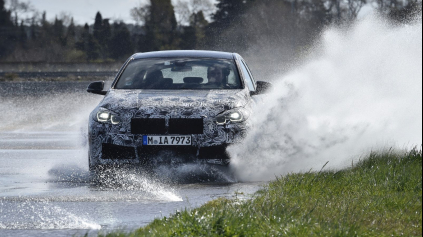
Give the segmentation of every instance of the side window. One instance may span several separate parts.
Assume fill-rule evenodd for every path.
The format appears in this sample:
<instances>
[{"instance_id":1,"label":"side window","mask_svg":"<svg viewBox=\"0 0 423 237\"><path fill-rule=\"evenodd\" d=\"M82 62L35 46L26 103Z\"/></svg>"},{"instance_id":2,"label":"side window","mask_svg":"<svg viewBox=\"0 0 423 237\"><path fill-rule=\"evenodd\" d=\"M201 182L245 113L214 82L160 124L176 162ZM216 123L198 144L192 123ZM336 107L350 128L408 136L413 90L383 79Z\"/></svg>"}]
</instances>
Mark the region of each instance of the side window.
<instances>
[{"instance_id":1,"label":"side window","mask_svg":"<svg viewBox=\"0 0 423 237\"><path fill-rule=\"evenodd\" d=\"M250 91L255 91L255 84L251 75L244 62L241 59L241 67L243 75L244 75L245 81Z\"/></svg>"}]
</instances>

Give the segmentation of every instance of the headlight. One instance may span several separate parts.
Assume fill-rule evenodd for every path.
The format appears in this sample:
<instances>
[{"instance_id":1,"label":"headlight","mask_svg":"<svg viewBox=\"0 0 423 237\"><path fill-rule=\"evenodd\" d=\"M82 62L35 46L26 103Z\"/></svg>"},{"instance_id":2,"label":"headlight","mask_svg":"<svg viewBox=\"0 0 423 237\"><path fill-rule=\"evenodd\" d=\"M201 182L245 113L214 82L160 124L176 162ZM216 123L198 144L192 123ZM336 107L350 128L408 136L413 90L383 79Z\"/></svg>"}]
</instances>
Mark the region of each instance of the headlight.
<instances>
[{"instance_id":1,"label":"headlight","mask_svg":"<svg viewBox=\"0 0 423 237\"><path fill-rule=\"evenodd\" d=\"M121 121L120 117L117 115L112 113L108 110L104 108L100 108L98 112L97 111L96 119L98 122L105 123L111 123L115 125L119 124Z\"/></svg>"},{"instance_id":2,"label":"headlight","mask_svg":"<svg viewBox=\"0 0 423 237\"><path fill-rule=\"evenodd\" d=\"M233 123L237 123L245 121L243 114L239 111L235 110L231 111L229 111L215 117L215 120L216 124L221 125L222 125L226 124L230 122Z\"/></svg>"},{"instance_id":3,"label":"headlight","mask_svg":"<svg viewBox=\"0 0 423 237\"><path fill-rule=\"evenodd\" d=\"M111 120L110 120L112 124L116 125L120 123L121 122L121 118L119 116L115 115L111 115Z\"/></svg>"}]
</instances>

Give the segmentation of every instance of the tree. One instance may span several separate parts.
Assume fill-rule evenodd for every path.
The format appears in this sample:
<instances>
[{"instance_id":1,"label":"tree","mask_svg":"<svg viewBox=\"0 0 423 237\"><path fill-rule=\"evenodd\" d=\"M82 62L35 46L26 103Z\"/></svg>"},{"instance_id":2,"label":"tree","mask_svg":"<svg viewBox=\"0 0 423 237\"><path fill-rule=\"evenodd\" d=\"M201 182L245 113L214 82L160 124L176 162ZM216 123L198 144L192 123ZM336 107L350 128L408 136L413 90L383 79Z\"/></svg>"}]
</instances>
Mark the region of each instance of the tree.
<instances>
[{"instance_id":1,"label":"tree","mask_svg":"<svg viewBox=\"0 0 423 237\"><path fill-rule=\"evenodd\" d=\"M11 12L5 9L5 4L4 0L0 0L0 58L4 58L13 51L17 36L16 35L16 27L11 19Z\"/></svg>"},{"instance_id":2,"label":"tree","mask_svg":"<svg viewBox=\"0 0 423 237\"><path fill-rule=\"evenodd\" d=\"M34 17L36 16L32 17L30 25L30 39L33 41L35 41L37 37L37 29L38 27L36 23L36 17Z\"/></svg>"},{"instance_id":3,"label":"tree","mask_svg":"<svg viewBox=\"0 0 423 237\"><path fill-rule=\"evenodd\" d=\"M13 24L13 22L11 20L11 12L5 9L5 2L4 0L0 0L0 25L1 27L12 26Z\"/></svg>"},{"instance_id":4,"label":"tree","mask_svg":"<svg viewBox=\"0 0 423 237\"><path fill-rule=\"evenodd\" d=\"M191 19L192 15L201 12L206 15L210 15L215 12L214 11L214 6L211 1L212 0L178 0L174 6L175 10L178 19L178 25L185 25L190 24Z\"/></svg>"},{"instance_id":5,"label":"tree","mask_svg":"<svg viewBox=\"0 0 423 237\"><path fill-rule=\"evenodd\" d=\"M111 57L115 59L120 59L124 57L128 57L130 54L134 53L133 50L131 38L130 33L125 24L121 22L122 23L117 23L115 22L113 26L113 35L110 42L110 46L109 48Z\"/></svg>"},{"instance_id":6,"label":"tree","mask_svg":"<svg viewBox=\"0 0 423 237\"><path fill-rule=\"evenodd\" d=\"M177 25L174 8L170 0L151 0L151 4L145 7L148 9L145 16L145 27L146 35L139 40L138 47L139 51L153 51L169 49L178 49L178 40Z\"/></svg>"},{"instance_id":7,"label":"tree","mask_svg":"<svg viewBox=\"0 0 423 237\"><path fill-rule=\"evenodd\" d=\"M206 32L206 28L208 27L209 23L205 18L203 11L199 11L199 12L192 14L190 20L190 25L195 28L196 38L197 43L197 47L199 46L203 46L205 42Z\"/></svg>"},{"instance_id":8,"label":"tree","mask_svg":"<svg viewBox=\"0 0 423 237\"><path fill-rule=\"evenodd\" d=\"M99 55L99 48L100 48L97 42L94 38L90 33L88 24L86 23L84 27L83 32L81 36L81 40L76 43L76 48L81 51L85 52L87 60L88 61L92 61L98 59Z\"/></svg>"},{"instance_id":9,"label":"tree","mask_svg":"<svg viewBox=\"0 0 423 237\"><path fill-rule=\"evenodd\" d=\"M182 49L194 49L202 47L204 44L205 33L205 29L209 22L205 19L204 12L211 14L214 8L210 0L179 0L176 2L175 9L176 14L178 17L178 24L182 32L180 36L180 40L179 47Z\"/></svg>"},{"instance_id":10,"label":"tree","mask_svg":"<svg viewBox=\"0 0 423 237\"><path fill-rule=\"evenodd\" d=\"M100 48L99 52L102 59L107 59L110 53L109 52L109 47L111 36L111 29L109 21L109 19L103 19L103 18L100 12L97 12L96 16L95 17L95 22L93 28L93 35L95 40L97 41Z\"/></svg>"},{"instance_id":11,"label":"tree","mask_svg":"<svg viewBox=\"0 0 423 237\"><path fill-rule=\"evenodd\" d=\"M22 20L19 27L19 42L21 46L25 48L26 47L27 37L27 36L24 23L23 20Z\"/></svg>"},{"instance_id":12,"label":"tree","mask_svg":"<svg viewBox=\"0 0 423 237\"><path fill-rule=\"evenodd\" d=\"M246 9L247 9L248 3L252 2L252 0L247 1L245 0L217 0L217 11L212 15L213 22L211 25L212 27L223 28L223 29L227 28L234 22L243 14L244 14Z\"/></svg>"},{"instance_id":13,"label":"tree","mask_svg":"<svg viewBox=\"0 0 423 237\"><path fill-rule=\"evenodd\" d=\"M59 43L63 46L66 46L66 37L64 37L64 34L65 28L62 20L59 20L56 16L52 29L52 36L53 36L55 41Z\"/></svg>"},{"instance_id":14,"label":"tree","mask_svg":"<svg viewBox=\"0 0 423 237\"><path fill-rule=\"evenodd\" d=\"M22 13L34 12L33 6L28 2L22 2L18 0L9 0L9 10L14 19L15 25L17 25L18 21L26 21L29 19L19 19L22 15Z\"/></svg>"},{"instance_id":15,"label":"tree","mask_svg":"<svg viewBox=\"0 0 423 237\"><path fill-rule=\"evenodd\" d=\"M421 17L422 6L422 2L417 0L410 0L412 1L408 1L406 5L399 7L391 8L387 10L387 16L395 22L400 23L406 23L410 21L411 20L415 19L418 15L419 13Z\"/></svg>"},{"instance_id":16,"label":"tree","mask_svg":"<svg viewBox=\"0 0 423 237\"><path fill-rule=\"evenodd\" d=\"M97 12L95 18L95 22L93 28L93 35L95 39L99 42L100 42L102 28L103 22L102 16L100 12Z\"/></svg>"},{"instance_id":17,"label":"tree","mask_svg":"<svg viewBox=\"0 0 423 237\"><path fill-rule=\"evenodd\" d=\"M112 30L109 21L109 19L103 19L102 25L102 29L100 33L100 38L99 42L101 49L102 58L105 59L110 55L109 48L110 42L112 35Z\"/></svg>"},{"instance_id":18,"label":"tree","mask_svg":"<svg viewBox=\"0 0 423 237\"><path fill-rule=\"evenodd\" d=\"M44 11L42 15L41 24L41 26L38 38L37 39L38 46L43 48L46 47L50 46L53 44L52 29L51 24L47 21L46 16L46 12Z\"/></svg>"},{"instance_id":19,"label":"tree","mask_svg":"<svg viewBox=\"0 0 423 237\"><path fill-rule=\"evenodd\" d=\"M388 14L393 9L398 9L403 7L403 1L399 0L376 0L378 10L383 13Z\"/></svg>"},{"instance_id":20,"label":"tree","mask_svg":"<svg viewBox=\"0 0 423 237\"><path fill-rule=\"evenodd\" d=\"M205 18L203 13L204 12L200 11L192 14L190 18L190 25L185 27L183 27L183 32L181 36L180 47L182 49L193 49L202 48L204 44L205 34L205 30L209 23L208 22Z\"/></svg>"},{"instance_id":21,"label":"tree","mask_svg":"<svg viewBox=\"0 0 423 237\"><path fill-rule=\"evenodd\" d=\"M348 0L348 20L352 21L357 19L358 14L363 7L367 2L366 0Z\"/></svg>"},{"instance_id":22,"label":"tree","mask_svg":"<svg viewBox=\"0 0 423 237\"><path fill-rule=\"evenodd\" d=\"M136 23L137 25L140 24L145 24L149 14L150 9L150 5L141 5L143 6L133 8L130 10L130 14L132 18Z\"/></svg>"},{"instance_id":23,"label":"tree","mask_svg":"<svg viewBox=\"0 0 423 237\"><path fill-rule=\"evenodd\" d=\"M225 19L225 14L221 13L222 17L220 27L214 22L210 24L213 28L207 30L207 40L212 39L214 40L206 46L214 50L231 51L241 52L247 58L250 63L259 67L262 74L261 76L271 76L277 70L288 70L288 65L292 65L292 59L299 58L303 53L305 48L309 47L327 23L327 19L328 11L323 0L299 0L295 1L291 0L260 0L258 1L245 1L243 7L242 14L238 14L236 18L232 19ZM226 5L226 9L234 9ZM278 66L274 67L276 61Z\"/></svg>"},{"instance_id":24,"label":"tree","mask_svg":"<svg viewBox=\"0 0 423 237\"><path fill-rule=\"evenodd\" d=\"M71 41L75 41L76 33L76 29L73 18L71 18L71 21L67 29L66 38Z\"/></svg>"},{"instance_id":25,"label":"tree","mask_svg":"<svg viewBox=\"0 0 423 237\"><path fill-rule=\"evenodd\" d=\"M196 31L195 27L191 26L186 26L184 27L183 28L183 32L181 35L181 39L179 47L184 50L192 50L196 48L197 42Z\"/></svg>"},{"instance_id":26,"label":"tree","mask_svg":"<svg viewBox=\"0 0 423 237\"><path fill-rule=\"evenodd\" d=\"M255 0L217 0L217 10L212 16L213 23L212 21L206 31L207 41L208 46L215 49L219 48L225 40L222 36L223 31L224 32L232 26L240 24L240 18L254 1Z\"/></svg>"}]
</instances>

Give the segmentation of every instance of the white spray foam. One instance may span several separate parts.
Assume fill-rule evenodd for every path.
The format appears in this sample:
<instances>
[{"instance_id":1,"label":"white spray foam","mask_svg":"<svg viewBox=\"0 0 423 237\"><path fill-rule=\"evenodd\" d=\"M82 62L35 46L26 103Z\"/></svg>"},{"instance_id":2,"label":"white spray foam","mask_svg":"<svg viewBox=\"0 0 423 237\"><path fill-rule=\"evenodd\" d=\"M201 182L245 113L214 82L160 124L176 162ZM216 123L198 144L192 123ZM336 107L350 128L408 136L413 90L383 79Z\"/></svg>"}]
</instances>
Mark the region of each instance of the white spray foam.
<instances>
[{"instance_id":1,"label":"white spray foam","mask_svg":"<svg viewBox=\"0 0 423 237\"><path fill-rule=\"evenodd\" d=\"M393 146L400 148L408 148L422 145L422 23L420 19L411 24L394 27L375 17L370 17L359 22L349 30L330 29L325 32L316 50L315 58L293 72L277 79L274 84L275 90L265 98L264 103L260 105L253 118L255 128L248 136L244 144L231 147L230 152L233 158L232 167L241 180L270 180L277 176L292 172L319 170L329 160L329 168L339 168L351 163L351 159L364 154L371 149L381 149Z\"/></svg>"},{"instance_id":2,"label":"white spray foam","mask_svg":"<svg viewBox=\"0 0 423 237\"><path fill-rule=\"evenodd\" d=\"M36 202L28 201L12 203L8 202L5 203L0 200L0 205L2 212L8 218L2 218L0 224L0 229L74 229L92 229L97 230L102 229L100 225L87 219L88 214L78 215L72 213L65 209L47 202ZM3 206L7 204L7 208Z\"/></svg>"},{"instance_id":3,"label":"white spray foam","mask_svg":"<svg viewBox=\"0 0 423 237\"><path fill-rule=\"evenodd\" d=\"M179 202L184 200L181 197L177 195L173 189L169 187L166 187L162 184L154 181L146 177L143 177L139 175L132 173L129 174L125 173L121 173L131 185L130 184L131 188L139 188L153 196L154 199L164 200L168 201Z\"/></svg>"},{"instance_id":4,"label":"white spray foam","mask_svg":"<svg viewBox=\"0 0 423 237\"><path fill-rule=\"evenodd\" d=\"M134 199L135 198L139 197L139 200L144 200L149 198L159 200L174 202L179 202L184 200L181 197L177 195L174 189L159 181L156 181L154 178L135 170L123 169L118 169L116 170L112 170L106 171L100 174L99 177L100 186L103 188L115 190L136 191L140 191L143 193L136 192L132 195Z\"/></svg>"},{"instance_id":5,"label":"white spray foam","mask_svg":"<svg viewBox=\"0 0 423 237\"><path fill-rule=\"evenodd\" d=\"M4 111L0 115L1 124L0 125L0 132L17 131L27 132L36 131L76 131L87 126L89 114L102 98L97 96L86 93L64 93L44 96L36 96L1 98L0 105L0 111Z\"/></svg>"},{"instance_id":6,"label":"white spray foam","mask_svg":"<svg viewBox=\"0 0 423 237\"><path fill-rule=\"evenodd\" d=\"M76 195L72 191L64 196L54 196L40 197L41 199L45 198L49 200L60 201L110 201L133 200L146 200L150 199L177 202L184 201L181 197L177 195L175 190L164 183L157 180L153 177L142 171L135 169L115 169L107 170L98 174L97 180L93 180L89 172L76 165L61 165L49 170L48 174L50 175L49 182L68 184L72 184L83 185L88 183L92 185L91 187L110 192L89 192Z\"/></svg>"}]
</instances>

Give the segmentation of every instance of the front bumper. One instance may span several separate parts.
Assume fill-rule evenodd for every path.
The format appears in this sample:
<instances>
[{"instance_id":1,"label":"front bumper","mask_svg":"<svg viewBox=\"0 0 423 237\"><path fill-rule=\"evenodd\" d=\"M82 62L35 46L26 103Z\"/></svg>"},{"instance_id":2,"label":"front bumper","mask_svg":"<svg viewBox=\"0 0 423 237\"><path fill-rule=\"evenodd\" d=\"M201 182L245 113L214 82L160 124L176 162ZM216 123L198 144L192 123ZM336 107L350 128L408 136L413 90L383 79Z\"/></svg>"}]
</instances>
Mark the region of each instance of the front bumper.
<instances>
[{"instance_id":1,"label":"front bumper","mask_svg":"<svg viewBox=\"0 0 423 237\"><path fill-rule=\"evenodd\" d=\"M223 125L217 125L211 120L204 120L204 129L203 134L191 134L192 140L191 146L173 146L169 147L157 146L143 146L143 135L159 135L157 134L132 134L128 124L124 124L116 125L101 123L91 120L89 127L89 147L90 165L133 164L141 163L146 160L153 159L163 150L172 150L178 153L201 159L229 159L225 151L228 145L241 142L246 135L249 125L247 122ZM171 134L175 136L180 134Z\"/></svg>"}]
</instances>

